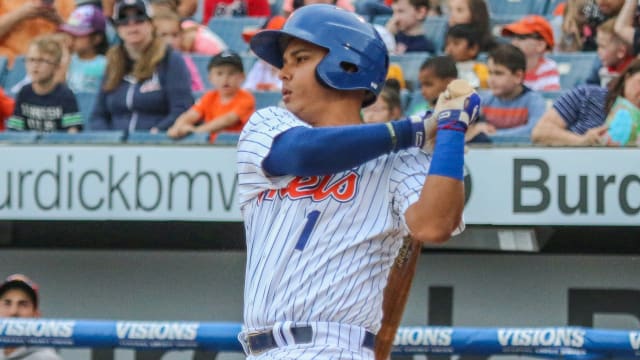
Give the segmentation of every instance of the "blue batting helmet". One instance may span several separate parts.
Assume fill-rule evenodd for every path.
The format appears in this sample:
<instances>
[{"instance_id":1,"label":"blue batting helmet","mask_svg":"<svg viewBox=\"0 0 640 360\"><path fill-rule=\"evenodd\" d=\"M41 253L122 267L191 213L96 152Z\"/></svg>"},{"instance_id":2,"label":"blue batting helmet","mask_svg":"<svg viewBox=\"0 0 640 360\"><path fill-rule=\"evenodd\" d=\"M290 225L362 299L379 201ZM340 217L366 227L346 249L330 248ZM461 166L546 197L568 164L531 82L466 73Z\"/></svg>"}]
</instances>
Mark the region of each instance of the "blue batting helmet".
<instances>
[{"instance_id":1,"label":"blue batting helmet","mask_svg":"<svg viewBox=\"0 0 640 360\"><path fill-rule=\"evenodd\" d=\"M256 34L250 42L251 50L261 59L278 68L283 68L283 53L290 38L297 38L327 49L328 53L317 66L316 73L321 82L332 88L342 90L366 90L374 96L366 96L363 107L373 103L383 87L389 63L387 50L383 41L373 26L357 15L332 5L324 4L313 4L297 9L287 20L282 30L263 30Z\"/></svg>"}]
</instances>

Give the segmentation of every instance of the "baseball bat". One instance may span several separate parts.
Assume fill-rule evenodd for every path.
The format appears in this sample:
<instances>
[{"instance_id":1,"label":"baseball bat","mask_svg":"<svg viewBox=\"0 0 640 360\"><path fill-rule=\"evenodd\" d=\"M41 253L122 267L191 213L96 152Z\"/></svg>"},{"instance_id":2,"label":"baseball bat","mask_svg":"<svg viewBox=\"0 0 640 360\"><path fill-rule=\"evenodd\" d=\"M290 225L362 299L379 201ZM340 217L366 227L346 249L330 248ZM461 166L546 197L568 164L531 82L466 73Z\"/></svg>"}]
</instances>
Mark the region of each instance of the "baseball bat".
<instances>
[{"instance_id":1,"label":"baseball bat","mask_svg":"<svg viewBox=\"0 0 640 360\"><path fill-rule=\"evenodd\" d=\"M405 237L403 244L390 271L387 284L383 294L383 315L381 327L376 337L375 350L375 360L385 360L389 359L395 337L402 318L416 270L416 266L419 255L421 252L421 243L408 237Z\"/></svg>"}]
</instances>

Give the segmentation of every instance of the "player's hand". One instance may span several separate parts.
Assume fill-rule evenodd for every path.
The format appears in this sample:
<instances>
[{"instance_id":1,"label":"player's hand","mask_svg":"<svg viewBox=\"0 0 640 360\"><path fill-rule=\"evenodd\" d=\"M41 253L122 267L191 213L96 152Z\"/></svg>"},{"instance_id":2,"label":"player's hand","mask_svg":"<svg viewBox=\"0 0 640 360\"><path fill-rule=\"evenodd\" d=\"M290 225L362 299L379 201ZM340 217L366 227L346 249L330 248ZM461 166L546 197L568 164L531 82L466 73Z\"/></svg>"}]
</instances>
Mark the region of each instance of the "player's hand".
<instances>
[{"instance_id":1,"label":"player's hand","mask_svg":"<svg viewBox=\"0 0 640 360\"><path fill-rule=\"evenodd\" d=\"M451 128L465 132L468 126L479 118L480 102L480 98L471 85L465 80L458 79L451 82L447 88L439 97L433 112L428 113L423 118L411 117L416 138L414 143L425 151L431 152L435 143L435 139L438 126L443 121L451 123ZM422 132L418 125L418 121L422 122Z\"/></svg>"},{"instance_id":2,"label":"player's hand","mask_svg":"<svg viewBox=\"0 0 640 360\"><path fill-rule=\"evenodd\" d=\"M446 90L439 95L434 111L439 121L445 120L445 118L465 123L467 126L478 119L480 110L480 98L473 87L465 80L457 79L449 83ZM444 112L450 111L449 114Z\"/></svg>"}]
</instances>

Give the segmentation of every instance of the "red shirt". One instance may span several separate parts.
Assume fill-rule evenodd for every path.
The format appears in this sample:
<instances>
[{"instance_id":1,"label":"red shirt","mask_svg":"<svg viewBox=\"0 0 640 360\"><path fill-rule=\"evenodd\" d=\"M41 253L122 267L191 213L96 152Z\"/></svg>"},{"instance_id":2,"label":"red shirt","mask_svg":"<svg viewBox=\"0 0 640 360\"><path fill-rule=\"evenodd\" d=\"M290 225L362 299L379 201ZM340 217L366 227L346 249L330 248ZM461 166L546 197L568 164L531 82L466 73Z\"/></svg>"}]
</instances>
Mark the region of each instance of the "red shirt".
<instances>
[{"instance_id":1,"label":"red shirt","mask_svg":"<svg viewBox=\"0 0 640 360\"><path fill-rule=\"evenodd\" d=\"M268 0L205 0L203 12L203 24L207 25L212 16L241 16L262 17L266 17L270 16L271 12L270 6Z\"/></svg>"}]
</instances>

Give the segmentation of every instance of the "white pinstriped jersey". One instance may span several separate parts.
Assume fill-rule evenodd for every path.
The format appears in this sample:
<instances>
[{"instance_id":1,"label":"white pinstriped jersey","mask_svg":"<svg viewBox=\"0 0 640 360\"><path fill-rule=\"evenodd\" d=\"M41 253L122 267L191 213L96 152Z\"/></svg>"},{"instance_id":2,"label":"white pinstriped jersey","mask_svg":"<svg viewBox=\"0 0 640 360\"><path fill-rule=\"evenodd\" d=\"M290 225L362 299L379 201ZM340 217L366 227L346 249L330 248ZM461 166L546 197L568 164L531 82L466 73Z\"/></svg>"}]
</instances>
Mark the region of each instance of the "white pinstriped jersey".
<instances>
[{"instance_id":1,"label":"white pinstriped jersey","mask_svg":"<svg viewBox=\"0 0 640 360\"><path fill-rule=\"evenodd\" d=\"M375 333L379 330L382 314L382 296L389 270L408 231L404 218L405 210L418 199L428 169L429 157L417 148L384 155L347 171L325 176L297 177L291 176L269 177L260 166L269 152L274 137L292 127L309 126L284 109L271 107L256 112L245 126L238 144L239 199L245 223L247 242L247 260L244 299L244 319L247 330L261 330L281 321L308 322L322 321L356 325Z\"/></svg>"}]
</instances>

